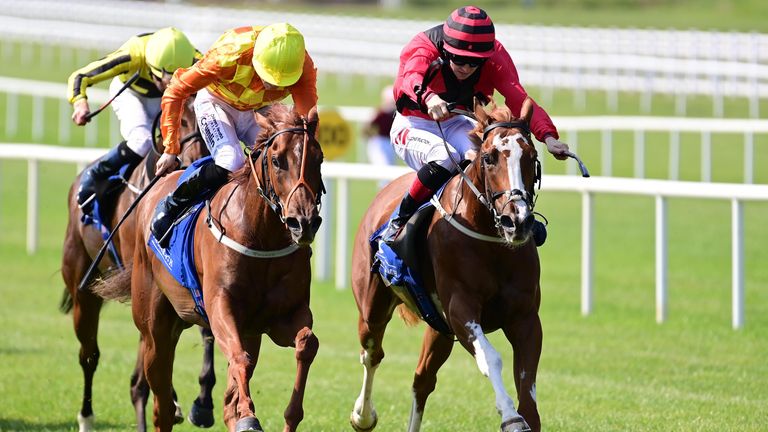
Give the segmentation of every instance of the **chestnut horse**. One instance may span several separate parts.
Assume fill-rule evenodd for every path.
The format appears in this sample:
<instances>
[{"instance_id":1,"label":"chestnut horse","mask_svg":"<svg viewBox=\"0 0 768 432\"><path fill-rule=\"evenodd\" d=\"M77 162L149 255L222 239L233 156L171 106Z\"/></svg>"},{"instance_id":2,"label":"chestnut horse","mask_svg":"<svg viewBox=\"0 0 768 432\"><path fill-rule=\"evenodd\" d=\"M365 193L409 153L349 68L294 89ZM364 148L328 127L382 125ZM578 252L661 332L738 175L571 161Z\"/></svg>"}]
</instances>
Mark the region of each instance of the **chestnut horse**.
<instances>
[{"instance_id":1,"label":"chestnut horse","mask_svg":"<svg viewBox=\"0 0 768 432\"><path fill-rule=\"evenodd\" d=\"M97 339L100 312L103 301L89 290L78 290L79 285L92 260L104 243L102 235L94 224L84 225L81 221L82 213L76 201L76 195L80 182L79 174L70 188L68 199L69 217L63 248L62 263L62 275L66 286L61 303L61 310L66 313L72 310L75 332L81 346L79 358L84 377L84 386L82 404L78 416L81 432L93 429L94 418L92 406L92 384L100 354ZM154 176L155 164L163 147L155 138L155 146L140 165L135 168L128 179L128 185L116 196L101 203L106 211L102 214L113 228L141 190ZM204 363L200 378L201 393L194 403L190 419L198 425L213 425L211 393L215 380L212 364L212 339L209 331L205 330L202 335L205 347ZM187 102L182 120L181 132L184 137L180 157L182 165L187 165L209 153L198 130L190 98ZM138 431L145 431L145 410L149 389L139 359L131 379L131 398L136 410ZM134 247L134 217L130 215L112 240L120 259L130 262ZM112 257L107 253L97 269L103 274L119 267ZM177 421L182 421L183 417L179 408Z\"/></svg>"},{"instance_id":2,"label":"chestnut horse","mask_svg":"<svg viewBox=\"0 0 768 432\"><path fill-rule=\"evenodd\" d=\"M532 238L534 187L539 175L537 152L531 142L528 125L532 110L531 100L526 100L521 111L521 118L515 120L507 107L495 107L489 114L477 103L473 113L479 123L469 136L479 145L476 156L464 172L450 180L439 200L438 210L426 222L426 240L420 243L415 251L425 288L458 341L474 358L481 373L489 378L495 395L495 406L501 414L501 432L540 430L540 421L535 398L535 381L542 344L542 331L538 313L540 298L538 253ZM372 272L373 255L368 238L386 222L412 181L414 174L408 174L395 180L379 193L360 224L354 244L352 286L359 313L358 329L364 375L363 386L350 417L353 428L359 431L373 430L378 420L371 398L374 374L384 356L382 342L386 327L396 307L415 322L418 318L405 305L412 302L385 285L378 273ZM438 370L451 354L454 338L427 326L412 388L413 400L408 432L419 431L427 398L434 389ZM519 402L519 411L502 383L502 358L484 334L501 328L514 349L514 376Z\"/></svg>"},{"instance_id":3,"label":"chestnut horse","mask_svg":"<svg viewBox=\"0 0 768 432\"><path fill-rule=\"evenodd\" d=\"M172 396L172 373L175 347L183 329L195 324L209 326L229 365L223 417L229 431L261 430L250 395L249 383L258 359L262 337L265 333L280 347L295 347L297 371L290 402L284 413L286 431L295 431L303 416L303 398L309 369L319 346L318 340L312 331L313 319L309 304L311 275L309 247L320 224L319 207L323 186L321 178L322 151L315 137L318 121L316 107L305 118L281 104L274 104L265 114L255 113L261 130L247 164L232 176L210 201L209 209L199 216L194 226L194 262L201 285L208 322L196 311L192 294L172 277L148 244L149 226L157 202L173 189L178 175L173 174L159 183L137 207L136 238L132 269L107 280L97 290L106 298L124 298L130 295L135 324L142 334L139 350L150 387L155 396L154 423L156 431L170 431L174 423L174 408Z\"/></svg>"}]
</instances>

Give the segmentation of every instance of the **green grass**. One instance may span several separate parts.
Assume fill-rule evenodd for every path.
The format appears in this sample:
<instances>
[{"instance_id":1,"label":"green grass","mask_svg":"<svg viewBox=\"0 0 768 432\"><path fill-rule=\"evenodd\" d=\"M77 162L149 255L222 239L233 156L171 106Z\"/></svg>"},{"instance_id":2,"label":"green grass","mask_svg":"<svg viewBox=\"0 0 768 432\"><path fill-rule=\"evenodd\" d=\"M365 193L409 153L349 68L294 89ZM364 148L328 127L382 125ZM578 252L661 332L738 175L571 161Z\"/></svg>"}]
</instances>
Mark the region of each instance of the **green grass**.
<instances>
[{"instance_id":1,"label":"green grass","mask_svg":"<svg viewBox=\"0 0 768 432\"><path fill-rule=\"evenodd\" d=\"M728 202L669 199L669 297L667 322L659 326L654 319L654 210L652 198L602 195L595 196L595 298L593 315L584 318L579 313L581 200L577 193L541 193L537 208L550 219L548 244L541 248L544 344L536 389L545 431L762 431L768 423L768 362L768 278L765 216L768 204L745 203L746 326L740 331L731 330L730 208ZM29 257L25 252L26 164L0 160L0 341L0 395L0 431L75 431L82 381L71 317L57 312L63 285L59 271L66 216L66 193L75 173L74 165L41 163L39 252ZM350 290L336 291L330 282L314 281L312 305L321 348L310 374L301 431L350 431L347 419L360 388L363 372L358 360L357 313ZM750 25L765 26L764 2L677 1L655 7L641 7L615 0L610 5L584 0L556 7L541 0L533 10L482 3L498 22L557 22L572 25L607 23L641 26L644 19L662 28L675 17L678 29L710 22L729 28L748 29ZM101 359L93 390L98 431L136 430L127 388L138 337L127 306L110 303L103 312L100 333ZM422 431L499 429L489 381L481 376L470 356L458 346L440 373L438 386L428 403ZM424 326L410 330L395 318L385 337L386 358L378 372L373 396L380 418L378 431L404 430L410 409L410 387ZM266 339L251 386L258 417L269 431L279 430L295 373L292 350L277 348ZM375 106L383 81L325 75L320 82L321 104ZM195 330L186 332L178 347L173 379L186 412L195 396L202 350ZM741 182L743 162L741 136L713 135L714 181ZM576 106L572 92L556 91L549 101L541 89L527 88L554 116L610 114L603 92L588 92L586 113ZM87 52L51 67L37 67L37 63L3 63L1 75L64 82L71 69L104 53ZM667 135L651 134L646 137L646 174L654 178L667 178ZM698 136L685 133L681 138L681 180L699 180ZM68 141L58 140L56 102L45 101L47 124L41 142L82 146L84 129L73 127ZM371 181L351 184L350 232L354 231L376 188ZM613 175L630 176L633 170L630 132L615 137ZM579 153L594 173L601 173L599 133L579 135ZM756 136L755 182L768 183L768 144L765 136ZM221 405L226 362L217 349L216 368L219 381L214 393L216 430L222 430ZM397 12L416 18L443 19L451 7L426 5ZM499 333L490 338L504 358L504 380L511 390L511 349ZM639 94L621 94L618 110L623 115L640 115ZM712 116L712 103L708 98L690 98L689 116ZM32 133L30 121L23 121L18 132L9 137L0 125L1 141L30 142ZM745 99L725 99L725 117L748 117ZM674 99L655 95L651 115L674 115ZM103 148L111 141L105 116L100 119L98 140ZM19 98L19 117L26 120L32 117L31 100ZM545 173L564 173L564 165L547 156ZM43 50L33 46L31 58L38 58ZM5 102L0 103L0 119L5 122ZM175 430L197 430L186 422ZM768 103L762 100L760 112L768 112Z\"/></svg>"},{"instance_id":2,"label":"green grass","mask_svg":"<svg viewBox=\"0 0 768 432\"><path fill-rule=\"evenodd\" d=\"M760 431L767 421L768 392L765 339L768 334L768 270L764 267L768 229L762 223L768 204L745 205L746 328L734 332L730 326L730 231L728 202L673 199L669 208L669 320L660 326L654 322L653 206L651 198L599 195L595 203L595 312L587 318L579 314L580 197L567 193L544 193L537 206L551 220L549 242L541 248L544 342L537 389L544 429L562 431L720 431L725 430ZM61 243L65 224L65 193L73 172L72 165L44 164L40 198L48 210L41 214L40 251L34 256L25 255L23 188L14 179L25 178L24 164L4 161L0 165L0 233L0 269L5 280L0 285L0 364L0 392L5 396L0 431L74 430L82 383L71 319L56 310L63 285L59 275ZM329 282L313 283L313 310L321 349L310 374L303 431L348 431L347 418L360 387L362 375L356 338L356 311L350 290L336 291ZM99 430L129 431L135 422L128 396L128 379L135 357L137 335L128 307L110 303L103 312L100 335L102 356L95 381L94 400ZM437 389L429 401L422 430L492 430L498 427L491 387L465 351L458 347L441 372ZM408 329L395 318L385 338L386 357L378 375L373 397L380 415L379 430L403 430L410 407L410 385L423 329ZM257 413L267 430L279 430L294 375L293 352L265 342L252 384ZM197 331L188 331L178 346L174 378L182 402L186 409L196 395L201 352ZM354 186L351 231L374 190L370 184ZM216 430L221 430L221 404L226 362L217 349ZM511 349L500 334L493 334L491 340L504 357L506 383L511 383ZM176 430L195 430L187 423Z\"/></svg>"}]
</instances>

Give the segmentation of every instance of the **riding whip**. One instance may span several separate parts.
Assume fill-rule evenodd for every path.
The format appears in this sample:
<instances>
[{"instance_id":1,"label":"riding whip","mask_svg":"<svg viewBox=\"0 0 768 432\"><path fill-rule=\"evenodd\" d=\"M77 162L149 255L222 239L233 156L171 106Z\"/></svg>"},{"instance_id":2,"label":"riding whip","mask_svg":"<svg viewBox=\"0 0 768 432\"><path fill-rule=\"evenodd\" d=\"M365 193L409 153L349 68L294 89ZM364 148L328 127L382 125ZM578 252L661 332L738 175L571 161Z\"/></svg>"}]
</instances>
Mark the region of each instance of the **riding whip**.
<instances>
[{"instance_id":1,"label":"riding whip","mask_svg":"<svg viewBox=\"0 0 768 432\"><path fill-rule=\"evenodd\" d=\"M106 251L113 237L120 227L137 205L139 202L161 177L162 176L155 176L150 182L139 194L127 210L115 227L110 233L108 237L89 267L82 279L78 288L79 291L84 290L88 283L93 272L98 266Z\"/></svg>"},{"instance_id":2,"label":"riding whip","mask_svg":"<svg viewBox=\"0 0 768 432\"><path fill-rule=\"evenodd\" d=\"M139 78L140 72L138 71L133 75L132 75L118 91L115 95L110 98L109 100L96 110L89 113L85 118L87 122L92 118L97 115L107 107L125 90L131 85Z\"/></svg>"},{"instance_id":3,"label":"riding whip","mask_svg":"<svg viewBox=\"0 0 768 432\"><path fill-rule=\"evenodd\" d=\"M577 155L567 150L564 154L567 156L576 160L583 177L590 177L590 175L586 167L581 160Z\"/></svg>"}]
</instances>

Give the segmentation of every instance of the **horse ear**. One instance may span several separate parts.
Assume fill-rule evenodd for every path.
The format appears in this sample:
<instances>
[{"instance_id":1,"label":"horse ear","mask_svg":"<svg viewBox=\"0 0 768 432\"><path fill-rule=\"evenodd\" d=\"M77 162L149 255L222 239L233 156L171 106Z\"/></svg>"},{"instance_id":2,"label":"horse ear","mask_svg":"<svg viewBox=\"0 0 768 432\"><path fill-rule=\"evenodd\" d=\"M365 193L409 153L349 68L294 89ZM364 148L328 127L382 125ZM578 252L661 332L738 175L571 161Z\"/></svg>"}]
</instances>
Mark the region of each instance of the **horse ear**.
<instances>
[{"instance_id":1,"label":"horse ear","mask_svg":"<svg viewBox=\"0 0 768 432\"><path fill-rule=\"evenodd\" d=\"M530 97L526 97L522 105L520 116L525 122L529 124L533 113L533 101Z\"/></svg>"},{"instance_id":2,"label":"horse ear","mask_svg":"<svg viewBox=\"0 0 768 432\"><path fill-rule=\"evenodd\" d=\"M273 126L269 119L263 114L259 111L255 111L254 113L255 119L257 123L261 128L262 129L271 129Z\"/></svg>"},{"instance_id":3,"label":"horse ear","mask_svg":"<svg viewBox=\"0 0 768 432\"><path fill-rule=\"evenodd\" d=\"M317 106L313 106L310 110L307 117L307 127L309 132L311 136L315 136L319 122L319 117L318 113Z\"/></svg>"}]
</instances>

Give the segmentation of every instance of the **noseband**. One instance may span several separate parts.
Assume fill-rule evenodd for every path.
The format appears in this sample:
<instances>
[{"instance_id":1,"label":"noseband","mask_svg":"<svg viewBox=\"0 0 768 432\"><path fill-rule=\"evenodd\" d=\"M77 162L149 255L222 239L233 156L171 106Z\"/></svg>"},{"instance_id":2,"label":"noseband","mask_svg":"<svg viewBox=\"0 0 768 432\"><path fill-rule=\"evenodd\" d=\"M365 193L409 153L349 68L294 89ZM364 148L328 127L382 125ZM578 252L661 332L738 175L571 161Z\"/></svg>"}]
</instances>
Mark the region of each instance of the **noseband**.
<instances>
[{"instance_id":1,"label":"noseband","mask_svg":"<svg viewBox=\"0 0 768 432\"><path fill-rule=\"evenodd\" d=\"M481 192L453 158L444 136L440 122L436 121L439 130L443 138L443 142L448 154L452 161L458 168L463 181L472 191L478 200L489 212L493 218L496 230L502 230L502 215L498 212L493 204L499 197L506 195L507 199L502 207L502 211L508 205L516 200L522 199L532 212L535 205L535 189L530 193L518 189L494 192L488 183L486 173L488 169L486 161L487 152L477 156L481 158L482 174L485 192ZM482 141L485 142L491 132L496 128L517 129L521 130L523 138L531 145L529 125L525 121L518 120L510 122L495 122L488 125L483 129ZM538 157L534 157L535 165L535 184L541 185L541 164ZM463 110L453 109L452 112L464 115L477 120L472 112Z\"/></svg>"},{"instance_id":2,"label":"noseband","mask_svg":"<svg viewBox=\"0 0 768 432\"><path fill-rule=\"evenodd\" d=\"M535 191L535 187L530 193L526 190L514 189L499 191L493 191L488 183L486 173L488 168L486 161L487 152L480 155L483 175L483 180L485 191L484 200L480 199L492 215L494 220L495 227L500 230L502 227L501 219L503 218L492 203L503 196L507 198L501 208L501 213L509 205L518 200L523 200L531 212L534 210L536 198ZM528 145L532 145L528 125L522 121L517 121L513 122L499 122L488 125L483 131L483 143L491 131L497 128L519 129L523 132L517 135L525 141ZM535 166L534 171L534 185L541 185L541 163L536 155L534 159Z\"/></svg>"},{"instance_id":3,"label":"noseband","mask_svg":"<svg viewBox=\"0 0 768 432\"><path fill-rule=\"evenodd\" d=\"M302 186L307 189L319 211L321 204L321 197L325 190L324 186L321 181L320 191L316 192L312 190L311 186L305 181L305 173L307 153L310 135L306 120L302 118L303 123L303 127L292 127L281 129L273 133L261 146L248 156L248 160L250 165L253 176L256 182L258 192L266 201L270 207L278 216L284 224L286 220L282 210L288 205L295 192ZM304 135L302 152L302 157L300 169L299 178L289 193L286 199L285 205L283 205L273 186L268 174L267 161L267 152L276 138L280 135L286 133L301 133ZM254 164L254 159L259 157L261 155L262 163L262 172L261 177L263 178L264 188L257 174Z\"/></svg>"}]
</instances>

